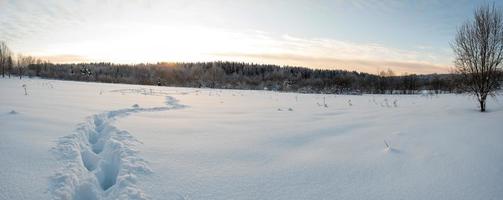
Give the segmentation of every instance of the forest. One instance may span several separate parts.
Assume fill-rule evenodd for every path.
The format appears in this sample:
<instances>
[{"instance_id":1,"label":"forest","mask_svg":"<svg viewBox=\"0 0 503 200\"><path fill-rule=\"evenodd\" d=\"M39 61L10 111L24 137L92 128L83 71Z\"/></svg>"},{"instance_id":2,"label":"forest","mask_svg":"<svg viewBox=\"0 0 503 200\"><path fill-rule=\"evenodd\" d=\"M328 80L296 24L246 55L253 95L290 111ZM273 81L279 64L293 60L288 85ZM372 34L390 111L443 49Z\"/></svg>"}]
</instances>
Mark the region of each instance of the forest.
<instances>
[{"instance_id":1,"label":"forest","mask_svg":"<svg viewBox=\"0 0 503 200\"><path fill-rule=\"evenodd\" d=\"M355 94L369 93L374 94L414 94L426 90L436 93L446 93L459 92L458 84L459 78L455 74L403 75L397 75L391 70L381 71L378 75L353 71L320 69L313 69L301 67L270 65L249 63L229 62L162 63L126 65L128 64L99 63L55 64L34 59L33 62L16 70L12 68L8 73L14 75L35 76L52 79L115 83L168 86L207 88L267 90L308 93Z\"/></svg>"}]
</instances>

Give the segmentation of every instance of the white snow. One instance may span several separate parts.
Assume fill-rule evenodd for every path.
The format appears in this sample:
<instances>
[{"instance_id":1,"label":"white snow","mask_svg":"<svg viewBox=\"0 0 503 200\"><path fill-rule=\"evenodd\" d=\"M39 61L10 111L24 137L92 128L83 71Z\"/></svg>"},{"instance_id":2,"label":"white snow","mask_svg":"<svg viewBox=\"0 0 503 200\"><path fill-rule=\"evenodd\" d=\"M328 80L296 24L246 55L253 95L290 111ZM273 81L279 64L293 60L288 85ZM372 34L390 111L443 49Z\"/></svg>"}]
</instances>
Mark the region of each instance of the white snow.
<instances>
[{"instance_id":1,"label":"white snow","mask_svg":"<svg viewBox=\"0 0 503 200\"><path fill-rule=\"evenodd\" d=\"M222 90L93 83L35 79L0 79L0 199L279 199L503 199L503 104L495 98L488 101L488 113L478 113L474 99L464 95L366 95L358 96L282 93L263 91Z\"/></svg>"}]
</instances>

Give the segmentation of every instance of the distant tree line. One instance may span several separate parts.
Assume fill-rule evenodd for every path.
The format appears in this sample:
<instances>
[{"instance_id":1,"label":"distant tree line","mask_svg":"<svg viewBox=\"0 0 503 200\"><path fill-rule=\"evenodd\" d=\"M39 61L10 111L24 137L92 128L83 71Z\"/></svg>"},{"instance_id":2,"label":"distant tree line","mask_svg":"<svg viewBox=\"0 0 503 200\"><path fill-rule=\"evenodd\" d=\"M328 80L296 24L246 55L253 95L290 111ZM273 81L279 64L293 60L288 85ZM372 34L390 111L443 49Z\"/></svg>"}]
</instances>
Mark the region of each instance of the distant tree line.
<instances>
[{"instance_id":1,"label":"distant tree line","mask_svg":"<svg viewBox=\"0 0 503 200\"><path fill-rule=\"evenodd\" d=\"M452 74L408 75L396 76L394 72L390 70L380 72L378 75L353 71L313 69L297 67L234 62L209 62L138 64L130 65L106 63L56 64L31 59L29 65L19 66L25 70L12 70L12 74L34 76L56 79L99 82L188 87L196 87L230 89L244 89L286 91L291 92L318 93L357 94L365 93L380 94L413 94L423 90L429 90L437 93L454 92L458 91L458 76Z\"/></svg>"}]
</instances>

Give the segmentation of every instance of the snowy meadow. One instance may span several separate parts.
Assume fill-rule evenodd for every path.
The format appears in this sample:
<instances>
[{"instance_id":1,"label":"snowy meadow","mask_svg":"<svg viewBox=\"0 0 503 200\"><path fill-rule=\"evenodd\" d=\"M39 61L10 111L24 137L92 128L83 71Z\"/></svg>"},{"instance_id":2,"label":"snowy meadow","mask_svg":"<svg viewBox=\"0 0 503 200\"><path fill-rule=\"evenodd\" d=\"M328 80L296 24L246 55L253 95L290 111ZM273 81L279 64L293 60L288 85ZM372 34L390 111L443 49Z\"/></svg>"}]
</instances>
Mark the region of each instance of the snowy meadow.
<instances>
[{"instance_id":1,"label":"snowy meadow","mask_svg":"<svg viewBox=\"0 0 503 200\"><path fill-rule=\"evenodd\" d=\"M268 91L202 89L94 83L37 79L13 79L2 78L0 84L0 199L268 199L503 199L503 103L500 97L488 100L488 110L485 114L478 111L473 97L453 94L429 95L346 95L283 93Z\"/></svg>"}]
</instances>

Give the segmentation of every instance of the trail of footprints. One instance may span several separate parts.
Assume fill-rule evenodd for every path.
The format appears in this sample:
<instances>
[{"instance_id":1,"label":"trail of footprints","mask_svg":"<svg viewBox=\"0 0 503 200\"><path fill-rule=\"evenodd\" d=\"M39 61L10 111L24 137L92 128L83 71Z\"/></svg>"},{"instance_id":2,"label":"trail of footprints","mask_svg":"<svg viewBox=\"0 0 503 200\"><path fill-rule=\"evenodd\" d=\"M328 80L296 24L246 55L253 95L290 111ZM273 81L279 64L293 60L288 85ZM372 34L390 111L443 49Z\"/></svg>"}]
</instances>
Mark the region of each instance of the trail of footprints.
<instances>
[{"instance_id":1,"label":"trail of footprints","mask_svg":"<svg viewBox=\"0 0 503 200\"><path fill-rule=\"evenodd\" d=\"M128 177L128 173L132 173L138 170L146 172L150 171L144 161L135 156L134 142L136 142L130 134L126 131L122 131L110 124L115 118L121 115L126 115L131 112L142 111L137 107L136 109L126 109L92 116L86 125L81 128L83 137L78 150L82 164L88 172L86 177L82 179L80 184L76 186L73 199L99 199L102 197L115 196L108 191L119 182L128 187L135 187L134 182L130 183L131 177ZM125 176L119 177L120 172ZM136 195L143 196L141 193Z\"/></svg>"},{"instance_id":2,"label":"trail of footprints","mask_svg":"<svg viewBox=\"0 0 503 200\"><path fill-rule=\"evenodd\" d=\"M68 164L52 177L52 183L50 189L56 199L72 199L79 200L84 199L88 200L101 199L148 199L141 190L136 187L136 175L151 172L146 162L138 156L134 146L139 143L129 132L118 129L111 123L120 117L123 117L136 112L152 112L183 108L174 98L168 96L166 99L166 106L162 107L146 108L140 108L137 104L130 108L107 112L89 117L87 121L78 126L76 133L61 138L55 150L62 158Z\"/></svg>"},{"instance_id":3,"label":"trail of footprints","mask_svg":"<svg viewBox=\"0 0 503 200\"><path fill-rule=\"evenodd\" d=\"M100 117L94 116L94 125L95 129L89 136L88 141L92 150L90 151L87 149L81 152L81 156L83 164L87 170L94 172L95 175L102 189L105 191L111 187L116 183L117 177L119 170L119 166L121 163L121 152L119 148L113 150L107 154L103 153L104 146L110 141L112 133L116 133L118 130L106 123L105 124ZM112 148L115 146L113 144L106 148ZM99 170L95 171L98 167Z\"/></svg>"}]
</instances>

